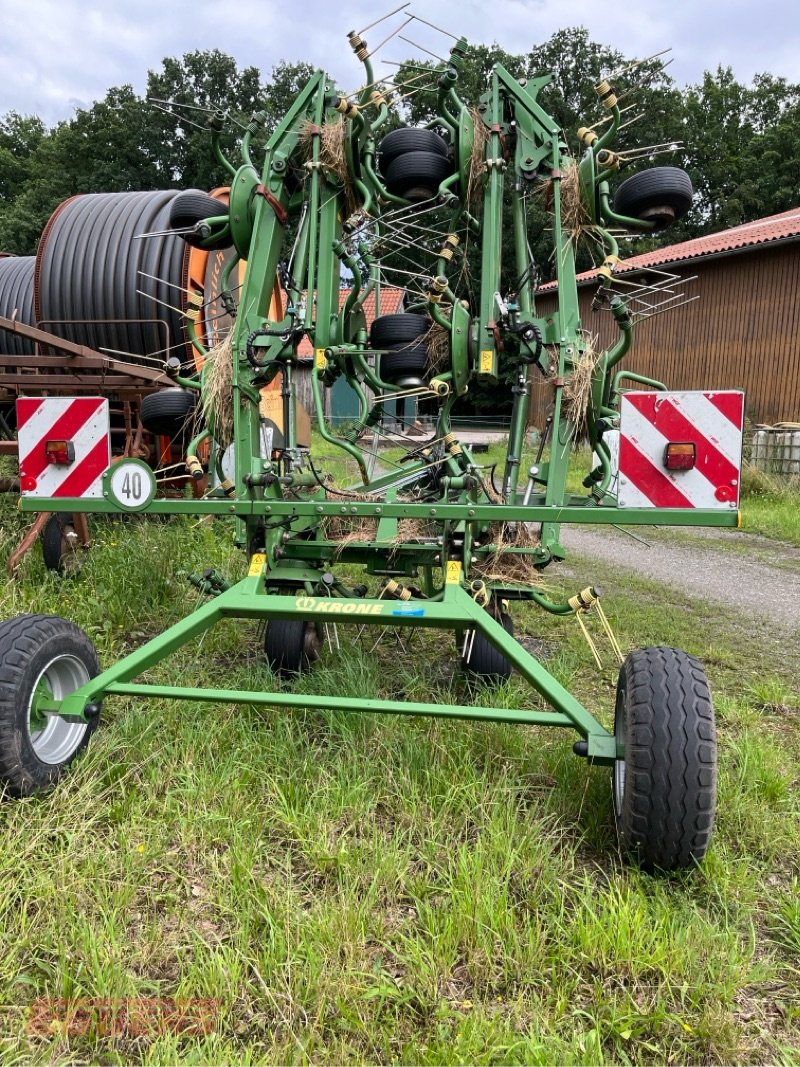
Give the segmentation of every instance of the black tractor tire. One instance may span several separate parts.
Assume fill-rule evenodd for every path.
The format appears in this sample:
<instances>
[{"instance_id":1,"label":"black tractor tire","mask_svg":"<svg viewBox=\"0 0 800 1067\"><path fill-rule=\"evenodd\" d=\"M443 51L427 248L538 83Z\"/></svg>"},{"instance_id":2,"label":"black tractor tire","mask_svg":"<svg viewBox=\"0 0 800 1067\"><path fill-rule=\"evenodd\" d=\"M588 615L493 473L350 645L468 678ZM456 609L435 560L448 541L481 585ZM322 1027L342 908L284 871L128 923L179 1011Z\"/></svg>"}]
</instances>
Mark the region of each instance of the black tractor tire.
<instances>
[{"instance_id":1,"label":"black tractor tire","mask_svg":"<svg viewBox=\"0 0 800 1067\"><path fill-rule=\"evenodd\" d=\"M462 654L462 667L470 676L488 685L499 686L509 680L513 672L513 666L505 656L495 648L482 631L468 630L466 640L466 655ZM513 637L514 631L513 619L508 612L500 612L498 618L506 632Z\"/></svg>"},{"instance_id":2,"label":"black tractor tire","mask_svg":"<svg viewBox=\"0 0 800 1067\"><path fill-rule=\"evenodd\" d=\"M320 655L322 647L322 638L321 633L313 622L296 619L272 619L267 624L264 640L265 657L272 671L283 679L289 679L307 671Z\"/></svg>"},{"instance_id":3,"label":"black tractor tire","mask_svg":"<svg viewBox=\"0 0 800 1067\"><path fill-rule=\"evenodd\" d=\"M700 662L686 652L668 647L653 647L631 652L621 669L617 689L615 717L615 737L624 754L614 765L613 786L615 822L623 851L646 870L672 871L697 865L706 854L713 832L716 805L717 753L714 712L706 674Z\"/></svg>"},{"instance_id":4,"label":"black tractor tire","mask_svg":"<svg viewBox=\"0 0 800 1067\"><path fill-rule=\"evenodd\" d=\"M424 335L429 329L429 320L424 316L416 314L401 313L383 315L374 319L370 332L370 336L372 347L382 349L414 341L420 336Z\"/></svg>"},{"instance_id":5,"label":"black tractor tire","mask_svg":"<svg viewBox=\"0 0 800 1067\"><path fill-rule=\"evenodd\" d=\"M423 345L410 345L406 346L397 346L394 350L385 351L380 358L380 376L385 382L393 383L399 378L410 376L416 378L421 378L426 372L428 360L427 346Z\"/></svg>"},{"instance_id":6,"label":"black tractor tire","mask_svg":"<svg viewBox=\"0 0 800 1067\"><path fill-rule=\"evenodd\" d=\"M385 172L386 168L398 157L407 153L420 151L434 153L447 158L449 153L449 147L447 143L440 135L429 129L408 127L395 130L385 136L381 141L379 147L379 157L381 169Z\"/></svg>"},{"instance_id":7,"label":"black tractor tire","mask_svg":"<svg viewBox=\"0 0 800 1067\"><path fill-rule=\"evenodd\" d=\"M46 615L22 615L0 624L0 789L15 797L25 797L54 786L65 770L88 743L99 722L99 712L87 722L68 722L55 715L43 716L39 722L30 720L36 690L61 700L97 675L100 669L95 647L83 630L61 617Z\"/></svg>"},{"instance_id":8,"label":"black tractor tire","mask_svg":"<svg viewBox=\"0 0 800 1067\"><path fill-rule=\"evenodd\" d=\"M74 525L73 515L69 513L55 513L49 519L42 532L41 541L43 560L47 569L64 577L74 577L79 573L83 560L83 554Z\"/></svg>"},{"instance_id":9,"label":"black tractor tire","mask_svg":"<svg viewBox=\"0 0 800 1067\"><path fill-rule=\"evenodd\" d=\"M173 387L149 394L143 398L140 410L140 417L143 427L151 433L173 439L182 439L191 433L197 401L195 392L177 387Z\"/></svg>"},{"instance_id":10,"label":"black tractor tire","mask_svg":"<svg viewBox=\"0 0 800 1067\"><path fill-rule=\"evenodd\" d=\"M614 210L617 214L654 222L656 229L661 229L684 216L691 208L693 200L693 190L690 176L681 168L665 166L643 170L626 179L616 190L614 198Z\"/></svg>"},{"instance_id":11,"label":"black tractor tire","mask_svg":"<svg viewBox=\"0 0 800 1067\"><path fill-rule=\"evenodd\" d=\"M206 193L199 190L189 189L178 194L170 204L169 220L168 224L170 229L179 230L187 229L208 218L223 216L229 216L229 209L227 205ZM198 240L190 234L182 234L187 243L211 250L223 249L231 246L232 240L229 227L218 238L211 242Z\"/></svg>"},{"instance_id":12,"label":"black tractor tire","mask_svg":"<svg viewBox=\"0 0 800 1067\"><path fill-rule=\"evenodd\" d=\"M418 151L405 153L397 157L387 166L385 174L386 186L389 192L414 202L432 199L436 195L440 185L453 171L453 166L450 160L437 152Z\"/></svg>"}]
</instances>

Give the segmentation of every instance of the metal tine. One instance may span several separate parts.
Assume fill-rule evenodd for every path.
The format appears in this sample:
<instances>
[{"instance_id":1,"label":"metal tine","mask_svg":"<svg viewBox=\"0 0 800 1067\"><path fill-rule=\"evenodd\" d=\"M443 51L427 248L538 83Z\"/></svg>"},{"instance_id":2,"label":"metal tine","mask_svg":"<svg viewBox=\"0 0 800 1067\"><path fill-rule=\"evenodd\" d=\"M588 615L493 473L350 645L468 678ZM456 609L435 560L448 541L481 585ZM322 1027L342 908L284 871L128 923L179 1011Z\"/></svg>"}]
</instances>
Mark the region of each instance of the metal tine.
<instances>
[{"instance_id":1,"label":"metal tine","mask_svg":"<svg viewBox=\"0 0 800 1067\"><path fill-rule=\"evenodd\" d=\"M399 31L409 24L414 19L410 15L401 25L390 34L377 46L368 52L368 58L373 58L379 50L381 48L392 39L399 34Z\"/></svg>"},{"instance_id":2,"label":"metal tine","mask_svg":"<svg viewBox=\"0 0 800 1067\"><path fill-rule=\"evenodd\" d=\"M390 78L385 78L377 79L371 83L368 83L351 92L344 94L344 98L349 99L359 96L368 90L380 86L387 90L391 90L394 86L390 84Z\"/></svg>"},{"instance_id":3,"label":"metal tine","mask_svg":"<svg viewBox=\"0 0 800 1067\"><path fill-rule=\"evenodd\" d=\"M151 353L144 355L130 352L125 350L119 350L101 346L97 347L99 351L113 355L129 356L138 360L144 359L163 366L163 361L157 358L158 355L169 352L174 346L168 345L163 348Z\"/></svg>"},{"instance_id":4,"label":"metal tine","mask_svg":"<svg viewBox=\"0 0 800 1067\"><path fill-rule=\"evenodd\" d=\"M133 235L132 239L134 240L175 235L179 236L183 234L191 233L194 227L187 227L189 228L171 229L164 231L155 231L147 233Z\"/></svg>"},{"instance_id":5,"label":"metal tine","mask_svg":"<svg viewBox=\"0 0 800 1067\"><path fill-rule=\"evenodd\" d=\"M647 289L643 289L641 293L648 293L651 297L665 296L667 299L650 305L642 294L632 293L629 299L649 307L656 307L670 300L674 300L685 296L685 287L697 278L689 278L691 279L681 280L674 288L665 286L660 288L654 287Z\"/></svg>"},{"instance_id":6,"label":"metal tine","mask_svg":"<svg viewBox=\"0 0 800 1067\"><path fill-rule=\"evenodd\" d=\"M638 59L633 61L628 65L610 73L606 76L606 80L612 78L617 78L624 74L637 69L644 64L667 54L673 50L669 47L642 59Z\"/></svg>"},{"instance_id":7,"label":"metal tine","mask_svg":"<svg viewBox=\"0 0 800 1067\"><path fill-rule=\"evenodd\" d=\"M605 116L586 129L595 130L600 127L607 124L612 121L614 116L609 114L610 115ZM620 110L620 115L622 115L637 105L631 104L625 108Z\"/></svg>"},{"instance_id":8,"label":"metal tine","mask_svg":"<svg viewBox=\"0 0 800 1067\"><path fill-rule=\"evenodd\" d=\"M447 65L449 64L449 60L445 59L406 37L399 35L399 39L403 40L419 50L429 55L438 60L438 61Z\"/></svg>"},{"instance_id":9,"label":"metal tine","mask_svg":"<svg viewBox=\"0 0 800 1067\"><path fill-rule=\"evenodd\" d=\"M636 316L636 321L642 321L649 319L666 311L675 310L690 303L700 299L699 295L688 298L681 303L677 304L670 304L666 306L669 302L667 302L648 314L640 314Z\"/></svg>"},{"instance_id":10,"label":"metal tine","mask_svg":"<svg viewBox=\"0 0 800 1067\"><path fill-rule=\"evenodd\" d=\"M162 98L146 97L147 102L159 104L166 104L175 107L183 107L189 109L203 111L210 114L216 113L218 109L194 104L190 104L172 100L166 100Z\"/></svg>"},{"instance_id":11,"label":"metal tine","mask_svg":"<svg viewBox=\"0 0 800 1067\"><path fill-rule=\"evenodd\" d=\"M639 121L644 117L644 113L640 113L620 125L618 129L621 130L626 128ZM630 106L624 110L630 110L630 109L636 105L629 105Z\"/></svg>"},{"instance_id":12,"label":"metal tine","mask_svg":"<svg viewBox=\"0 0 800 1067\"><path fill-rule=\"evenodd\" d=\"M154 280L171 288L176 289L182 293L186 293L184 287L168 281L160 277L138 269L137 274L140 276Z\"/></svg>"},{"instance_id":13,"label":"metal tine","mask_svg":"<svg viewBox=\"0 0 800 1067\"><path fill-rule=\"evenodd\" d=\"M436 68L417 66L406 61L397 61L385 59L381 62L391 65L401 67L405 67L410 70L414 70L430 74L436 72Z\"/></svg>"},{"instance_id":14,"label":"metal tine","mask_svg":"<svg viewBox=\"0 0 800 1067\"><path fill-rule=\"evenodd\" d=\"M179 114L174 111L164 107L155 102L153 106L158 110L170 117L174 118L183 124L189 125L203 132L207 132L207 128L202 126L188 118Z\"/></svg>"},{"instance_id":15,"label":"metal tine","mask_svg":"<svg viewBox=\"0 0 800 1067\"><path fill-rule=\"evenodd\" d=\"M358 31L358 36L361 36L368 31L377 25L401 11L410 6L411 0L406 0L408 1L386 14L381 16L372 22L363 29Z\"/></svg>"},{"instance_id":16,"label":"metal tine","mask_svg":"<svg viewBox=\"0 0 800 1067\"><path fill-rule=\"evenodd\" d=\"M660 145L646 146L624 150L618 153L620 159L626 161L634 161L655 154L663 154L668 152L681 150L684 146L684 142L675 141L666 143Z\"/></svg>"},{"instance_id":17,"label":"metal tine","mask_svg":"<svg viewBox=\"0 0 800 1067\"><path fill-rule=\"evenodd\" d=\"M427 20L417 15L411 15L415 20L424 24L451 38L453 40L458 41L459 39L457 36Z\"/></svg>"},{"instance_id":18,"label":"metal tine","mask_svg":"<svg viewBox=\"0 0 800 1067\"><path fill-rule=\"evenodd\" d=\"M137 289L137 294L152 300L158 304L167 308L183 317L189 317L186 312L169 304L164 301L159 299L153 295Z\"/></svg>"}]
</instances>

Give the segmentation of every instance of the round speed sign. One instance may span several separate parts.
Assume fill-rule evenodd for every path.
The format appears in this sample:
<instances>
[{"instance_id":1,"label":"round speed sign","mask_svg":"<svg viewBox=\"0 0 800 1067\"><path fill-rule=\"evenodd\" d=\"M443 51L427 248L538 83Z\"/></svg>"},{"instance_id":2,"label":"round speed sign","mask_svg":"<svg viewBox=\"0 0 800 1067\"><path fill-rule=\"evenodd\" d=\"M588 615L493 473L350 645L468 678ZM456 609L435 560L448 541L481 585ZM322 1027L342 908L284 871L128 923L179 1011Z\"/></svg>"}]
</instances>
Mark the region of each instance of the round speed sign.
<instances>
[{"instance_id":1,"label":"round speed sign","mask_svg":"<svg viewBox=\"0 0 800 1067\"><path fill-rule=\"evenodd\" d=\"M156 492L156 484L154 474L148 466L139 460L125 459L114 465L109 472L107 483L108 493L113 502L124 509L134 511L143 509L152 501Z\"/></svg>"}]
</instances>

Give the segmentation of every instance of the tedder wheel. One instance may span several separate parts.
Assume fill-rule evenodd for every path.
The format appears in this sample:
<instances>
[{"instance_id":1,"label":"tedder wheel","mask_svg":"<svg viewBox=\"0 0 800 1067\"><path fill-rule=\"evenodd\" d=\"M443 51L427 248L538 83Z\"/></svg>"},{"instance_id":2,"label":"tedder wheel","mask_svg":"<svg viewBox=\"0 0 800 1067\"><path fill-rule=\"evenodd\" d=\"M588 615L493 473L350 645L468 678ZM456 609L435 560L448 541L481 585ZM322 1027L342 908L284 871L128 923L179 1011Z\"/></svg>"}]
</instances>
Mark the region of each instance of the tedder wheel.
<instances>
[{"instance_id":1,"label":"tedder wheel","mask_svg":"<svg viewBox=\"0 0 800 1067\"><path fill-rule=\"evenodd\" d=\"M322 638L316 624L299 619L272 619L267 624L264 642L265 655L271 670L282 678L290 678L307 670L321 656Z\"/></svg>"},{"instance_id":2,"label":"tedder wheel","mask_svg":"<svg viewBox=\"0 0 800 1067\"><path fill-rule=\"evenodd\" d=\"M146 395L141 402L140 417L143 427L151 433L175 439L190 433L196 404L195 392L177 387L173 387Z\"/></svg>"},{"instance_id":3,"label":"tedder wheel","mask_svg":"<svg viewBox=\"0 0 800 1067\"><path fill-rule=\"evenodd\" d=\"M449 150L447 142L438 134L429 129L408 127L392 131L383 138L379 147L379 153L381 168L385 170L392 161L399 156L411 152L421 151L435 153L447 158Z\"/></svg>"},{"instance_id":4,"label":"tedder wheel","mask_svg":"<svg viewBox=\"0 0 800 1067\"><path fill-rule=\"evenodd\" d=\"M383 354L380 360L380 375L386 381L392 383L409 376L416 378L420 378L426 370L428 359L427 345L413 345L398 347Z\"/></svg>"},{"instance_id":5,"label":"tedder wheel","mask_svg":"<svg viewBox=\"0 0 800 1067\"><path fill-rule=\"evenodd\" d=\"M83 559L78 537L71 512L52 515L45 526L41 539L43 559L47 569L66 577L77 575L81 570Z\"/></svg>"},{"instance_id":6,"label":"tedder wheel","mask_svg":"<svg viewBox=\"0 0 800 1067\"><path fill-rule=\"evenodd\" d=\"M697 865L706 854L713 831L716 799L717 757L714 713L707 678L700 662L685 652L667 647L652 647L630 653L620 671L615 709L615 734L618 746L623 745L624 756L616 761L613 774L614 811L619 837L625 851L647 869L673 870Z\"/></svg>"},{"instance_id":7,"label":"tedder wheel","mask_svg":"<svg viewBox=\"0 0 800 1067\"><path fill-rule=\"evenodd\" d=\"M453 165L449 159L437 152L423 151L413 151L398 156L386 167L385 178L388 191L411 201L420 201L432 199L436 194L442 181L453 173Z\"/></svg>"},{"instance_id":8,"label":"tedder wheel","mask_svg":"<svg viewBox=\"0 0 800 1067\"><path fill-rule=\"evenodd\" d=\"M661 229L685 215L692 206L693 190L690 176L681 168L666 166L646 169L631 176L617 188L614 198L614 213L653 222L656 229Z\"/></svg>"},{"instance_id":9,"label":"tedder wheel","mask_svg":"<svg viewBox=\"0 0 800 1067\"><path fill-rule=\"evenodd\" d=\"M190 189L178 194L171 203L169 215L169 228L177 230L184 230L207 218L230 215L228 205L201 191ZM228 228L213 243L199 242L206 250L216 250L230 247L233 241ZM183 237L190 244L197 243L190 233Z\"/></svg>"},{"instance_id":10,"label":"tedder wheel","mask_svg":"<svg viewBox=\"0 0 800 1067\"><path fill-rule=\"evenodd\" d=\"M371 343L373 347L381 349L403 343L408 343L425 334L429 328L429 321L425 316L409 313L383 315L374 319L370 332Z\"/></svg>"},{"instance_id":11,"label":"tedder wheel","mask_svg":"<svg viewBox=\"0 0 800 1067\"><path fill-rule=\"evenodd\" d=\"M64 770L87 744L99 721L99 713L88 722L68 722L39 705L62 699L86 683L100 671L96 650L86 634L74 624L58 616L40 615L21 615L0 625L0 791L4 785L12 796L23 797L55 785Z\"/></svg>"},{"instance_id":12,"label":"tedder wheel","mask_svg":"<svg viewBox=\"0 0 800 1067\"><path fill-rule=\"evenodd\" d=\"M465 651L462 655L462 666L471 675L488 685L501 685L511 677L513 670L512 665L506 657L496 649L481 631L468 630L466 634ZM513 620L508 612L500 612L497 617L508 634L513 636L514 631Z\"/></svg>"}]
</instances>

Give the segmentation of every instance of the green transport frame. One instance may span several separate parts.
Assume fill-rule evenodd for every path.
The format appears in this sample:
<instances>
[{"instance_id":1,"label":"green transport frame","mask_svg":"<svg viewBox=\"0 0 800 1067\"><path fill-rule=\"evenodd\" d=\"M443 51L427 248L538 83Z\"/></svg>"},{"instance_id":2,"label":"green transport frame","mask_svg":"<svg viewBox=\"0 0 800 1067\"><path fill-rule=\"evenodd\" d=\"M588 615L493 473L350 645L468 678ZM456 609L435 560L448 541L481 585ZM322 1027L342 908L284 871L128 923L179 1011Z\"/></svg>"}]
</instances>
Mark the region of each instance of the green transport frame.
<instances>
[{"instance_id":1,"label":"green transport frame","mask_svg":"<svg viewBox=\"0 0 800 1067\"><path fill-rule=\"evenodd\" d=\"M591 587L560 603L547 598L535 579L551 561L563 559L562 523L736 526L737 508L620 507L609 435L618 432L625 374L618 366L632 344L634 321L625 290L615 284L619 231L651 233L689 209L689 177L672 166L640 171L610 193L625 158L611 149L622 121L612 82L596 86L601 122L579 131L583 153L575 159L538 98L551 77L518 80L497 65L482 96L468 107L458 93L468 43L460 38L436 70L437 112L425 127L396 127L390 89L375 79L368 44L353 32L348 41L364 68L364 89L348 98L323 71L314 74L268 138L264 113L252 116L235 164L219 148L224 116L210 116L210 141L231 182L229 210L193 190L177 198L176 235L199 247L236 249L226 276L235 327L195 373L168 359L175 389L197 391L202 419L185 451L188 474L212 485L203 498L156 498L152 471L138 460L122 460L107 469L96 497L40 496L23 480L23 511L213 515L234 519L236 545L250 558L248 577L233 585L212 569L193 580L208 598L182 621L102 672L86 635L64 618L25 615L0 624L0 779L14 796L52 786L96 729L103 700L118 696L403 714L569 728L577 755L613 769L615 815L623 848L646 867L672 869L700 862L712 836L716 790L716 749L712 703L701 664L682 651L659 647L634 651L621 666L614 730L609 730L514 639L510 607L520 600L569 619L598 609ZM277 677L287 680L314 664L327 624L446 630L456 635L465 669L489 685L501 684L516 670L548 706L507 708L296 694L285 684L271 692L150 684L136 679L221 621L232 617L266 621L265 654ZM500 360L513 373L513 407L500 486L453 429L452 408L474 382L499 386ZM613 317L618 337L608 349L594 353L579 316L575 262L575 212L601 252L595 305ZM313 344L313 417L319 437L358 465L360 483L338 487L313 456L296 402L299 344L306 337ZM429 438L411 444L397 470L369 474L391 401L417 402L431 421ZM559 308L546 318L535 311L536 268L528 244L528 215L532 196L548 200ZM523 468L532 375L552 380L554 403L548 438L532 466ZM358 398L359 417L337 434L325 418L324 391L343 379ZM568 492L566 477L576 442L586 436L598 459L581 495ZM380 315L381 290L388 284L406 288L403 312ZM198 303L186 311L187 326L200 352ZM280 397L281 417L265 417L263 390ZM232 280L239 259L248 263L237 301ZM568 388L585 376L580 405ZM370 327L364 310L373 299L378 315ZM276 276L281 284L280 315L274 315ZM658 393L664 385L630 377ZM468 259L475 284L465 282Z\"/></svg>"}]
</instances>

